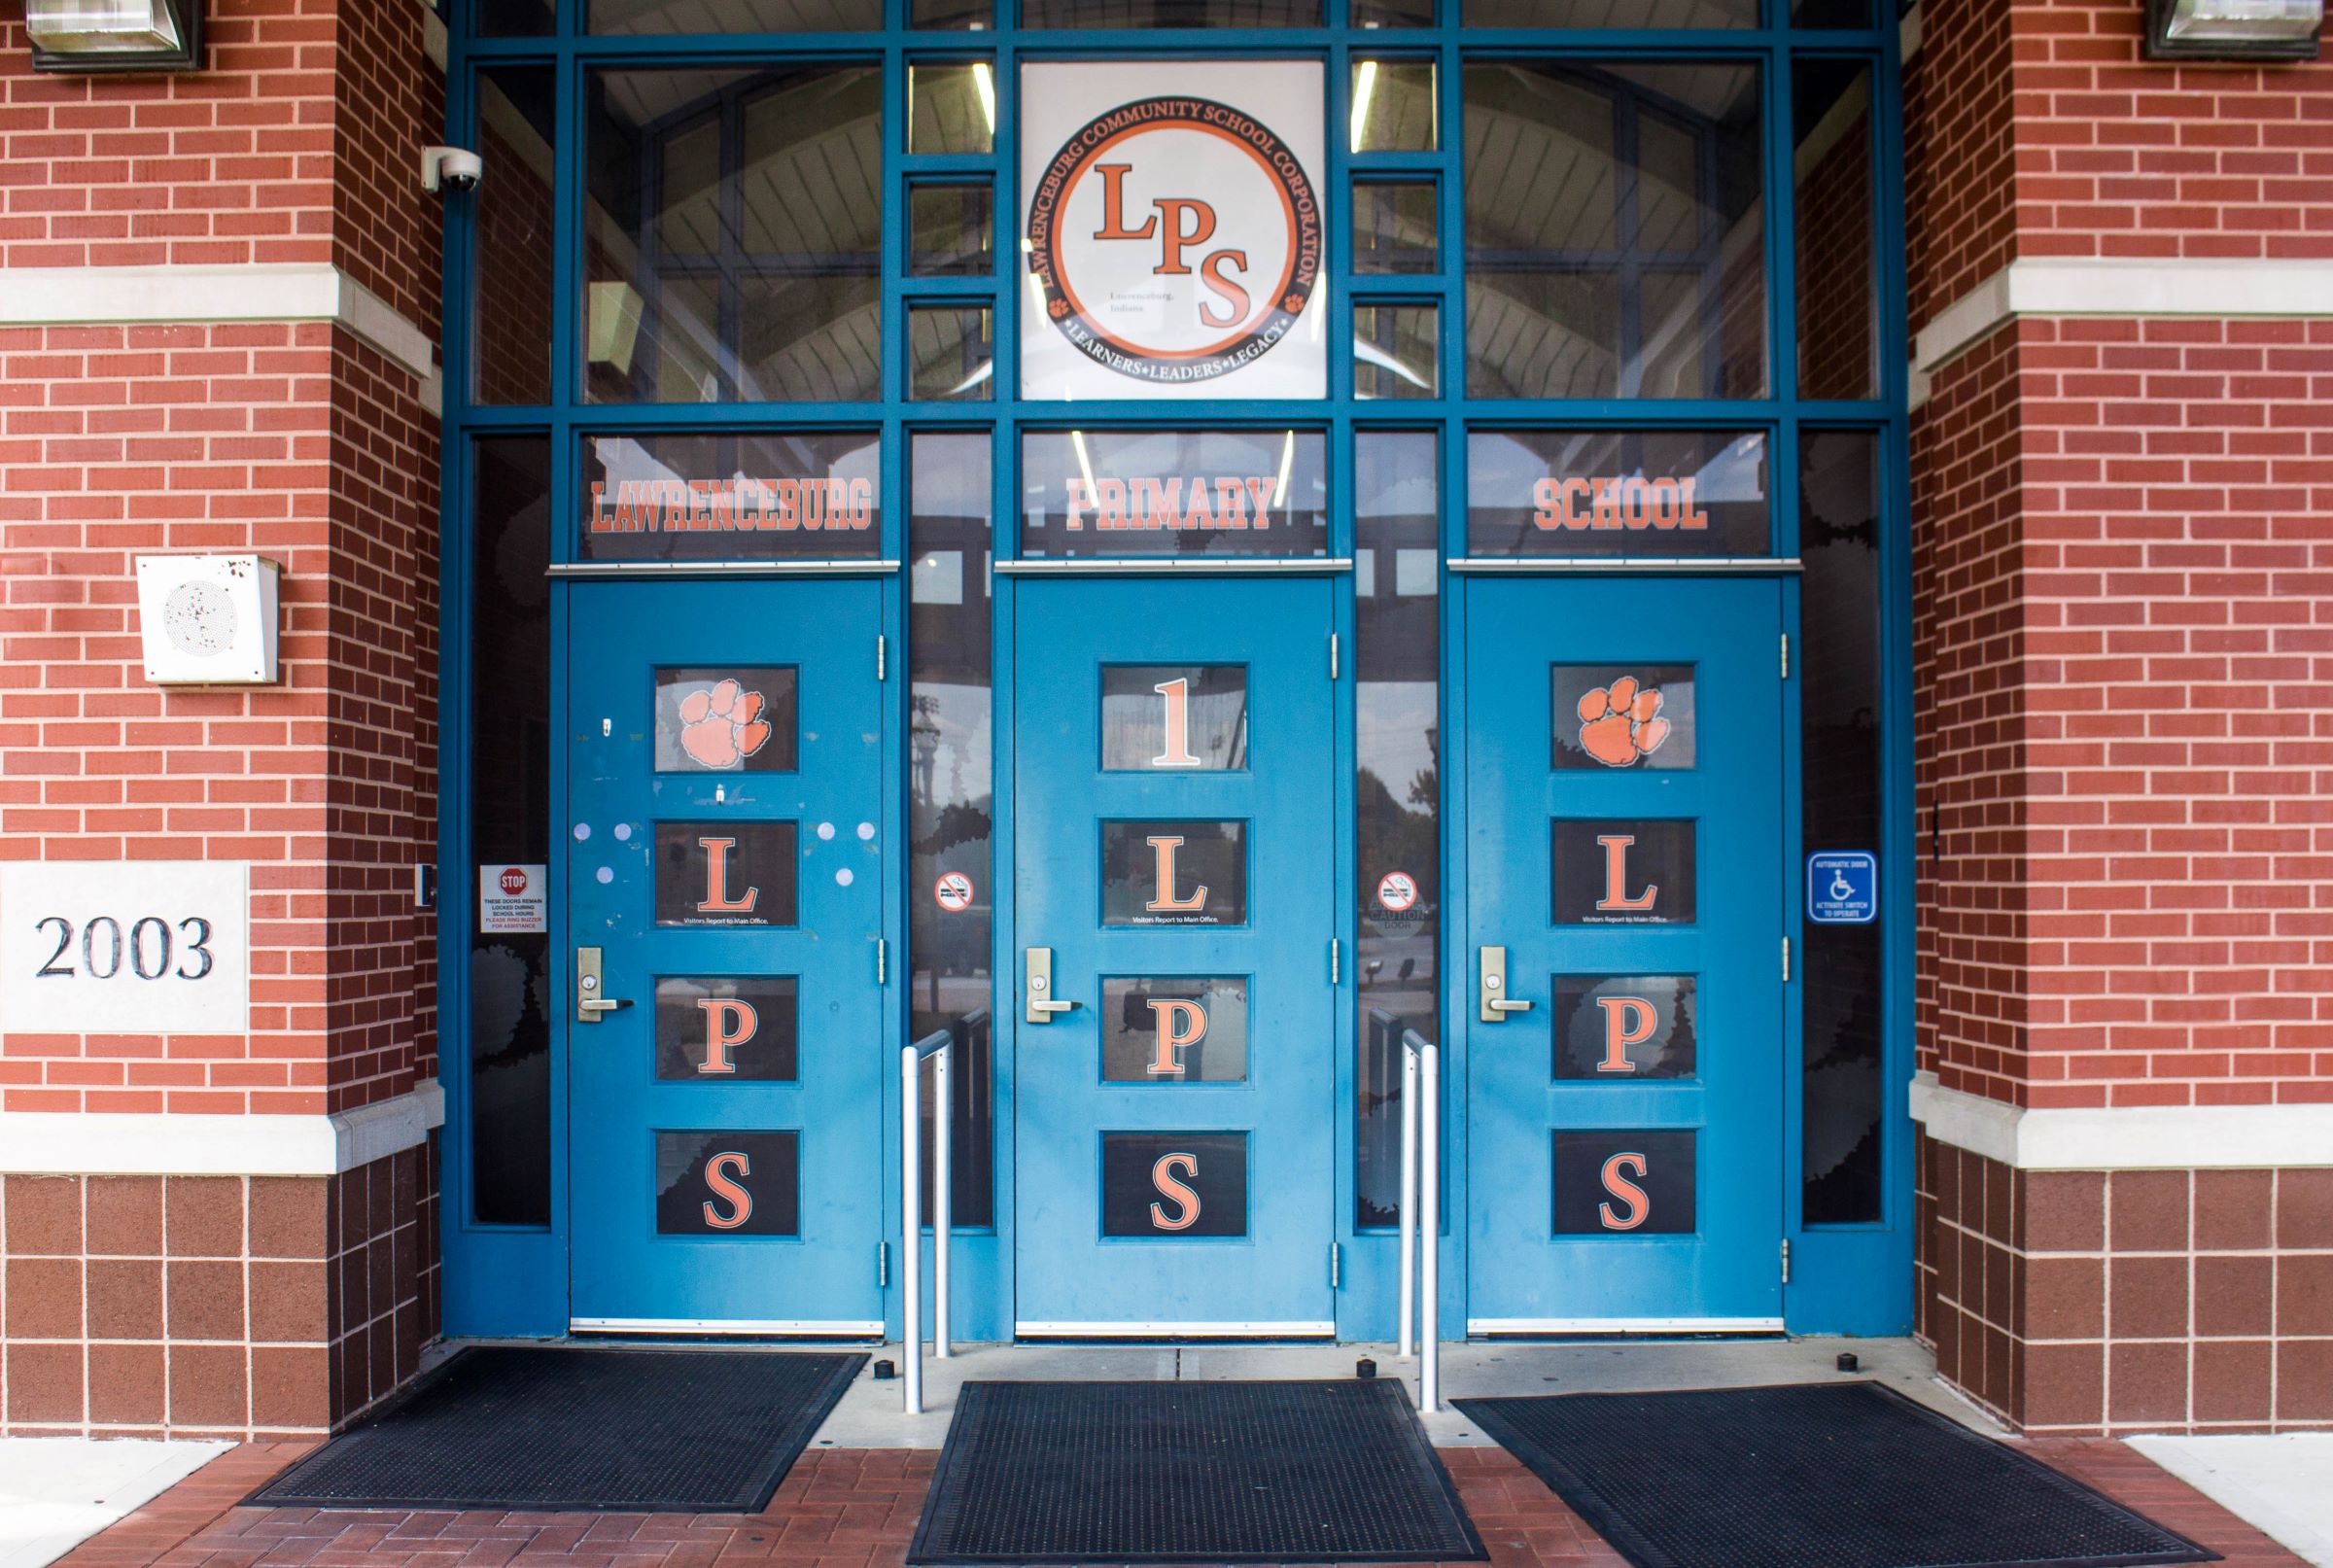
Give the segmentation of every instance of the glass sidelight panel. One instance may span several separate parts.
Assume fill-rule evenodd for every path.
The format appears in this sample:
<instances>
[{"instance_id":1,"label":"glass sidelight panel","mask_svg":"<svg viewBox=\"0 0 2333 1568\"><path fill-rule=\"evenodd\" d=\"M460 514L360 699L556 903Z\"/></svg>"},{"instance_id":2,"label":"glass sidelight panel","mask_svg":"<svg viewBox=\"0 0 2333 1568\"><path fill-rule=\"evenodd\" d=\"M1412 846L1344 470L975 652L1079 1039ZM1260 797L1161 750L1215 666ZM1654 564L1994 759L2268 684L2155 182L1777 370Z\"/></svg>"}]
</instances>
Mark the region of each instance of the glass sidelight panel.
<instances>
[{"instance_id":1,"label":"glass sidelight panel","mask_svg":"<svg viewBox=\"0 0 2333 1568\"><path fill-rule=\"evenodd\" d=\"M1881 727L1885 616L1879 520L1879 442L1869 431L1810 432L1802 441L1800 550L1805 563L1800 717L1802 839L1807 853L1864 851L1876 856L1882 899L1878 918L1862 923L1803 923L1803 1218L1808 1225L1876 1222L1883 1217L1883 971L1887 926L1885 895L1891 859L1883 837Z\"/></svg>"},{"instance_id":2,"label":"glass sidelight panel","mask_svg":"<svg viewBox=\"0 0 2333 1568\"><path fill-rule=\"evenodd\" d=\"M1878 388L1876 245L1878 218L1870 66L1856 61L1808 57L1793 63L1794 204L1798 378L1800 398L1845 400L1874 398Z\"/></svg>"},{"instance_id":3,"label":"glass sidelight panel","mask_svg":"<svg viewBox=\"0 0 2333 1568\"><path fill-rule=\"evenodd\" d=\"M473 388L475 401L483 404L537 404L554 401L552 357L555 334L552 296L552 172L557 165L555 72L548 66L503 66L478 73L478 146L485 167L478 191L471 197L475 226L471 301ZM507 0L500 9L520 17L533 9L521 0Z\"/></svg>"},{"instance_id":4,"label":"glass sidelight panel","mask_svg":"<svg viewBox=\"0 0 2333 1568\"><path fill-rule=\"evenodd\" d=\"M540 435L480 438L470 446L473 515L471 700L476 711L497 715L472 731L469 794L473 859L540 866L549 860L550 592L544 573L550 558L551 441ZM550 1218L551 1072L547 932L473 932L470 946L469 1028L470 1217L484 1225L543 1226Z\"/></svg>"},{"instance_id":5,"label":"glass sidelight panel","mask_svg":"<svg viewBox=\"0 0 2333 1568\"><path fill-rule=\"evenodd\" d=\"M1355 437L1355 664L1359 1036L1356 1043L1355 1225L1385 1228L1397 1224L1403 1032L1409 1028L1439 1042L1438 965L1442 897L1440 844L1440 438L1432 432L1362 431Z\"/></svg>"},{"instance_id":6,"label":"glass sidelight panel","mask_svg":"<svg viewBox=\"0 0 2333 1568\"><path fill-rule=\"evenodd\" d=\"M588 197L585 214L587 399L592 401L861 401L881 395L882 80L875 67L840 66L756 72L600 70L586 77Z\"/></svg>"},{"instance_id":7,"label":"glass sidelight panel","mask_svg":"<svg viewBox=\"0 0 2333 1568\"><path fill-rule=\"evenodd\" d=\"M1483 398L1757 398L1767 394L1759 71L1749 63L1510 61L1471 63L1464 72L1468 387Z\"/></svg>"},{"instance_id":8,"label":"glass sidelight panel","mask_svg":"<svg viewBox=\"0 0 2333 1568\"><path fill-rule=\"evenodd\" d=\"M992 969L992 661L989 561L992 531L992 457L989 432L917 433L910 447L909 592L909 873L910 1038L947 1028L955 1040L952 1215L958 1228L994 1223ZM923 1111L925 1169L929 1173L931 1109ZM922 1078L928 1098L933 1074Z\"/></svg>"},{"instance_id":9,"label":"glass sidelight panel","mask_svg":"<svg viewBox=\"0 0 2333 1568\"><path fill-rule=\"evenodd\" d=\"M1162 1083L1238 1082L1247 1076L1248 981L1242 977L1191 978L1112 976L1102 979L1102 1076L1105 1082Z\"/></svg>"}]
</instances>

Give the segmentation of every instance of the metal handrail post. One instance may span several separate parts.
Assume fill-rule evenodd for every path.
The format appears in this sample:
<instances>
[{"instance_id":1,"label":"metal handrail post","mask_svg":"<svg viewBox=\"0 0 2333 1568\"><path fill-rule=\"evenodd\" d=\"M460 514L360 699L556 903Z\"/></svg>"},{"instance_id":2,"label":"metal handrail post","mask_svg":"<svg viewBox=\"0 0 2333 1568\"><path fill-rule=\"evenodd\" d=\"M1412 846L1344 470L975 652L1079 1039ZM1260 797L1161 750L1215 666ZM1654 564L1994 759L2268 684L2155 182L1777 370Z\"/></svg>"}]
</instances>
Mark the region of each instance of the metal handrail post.
<instances>
[{"instance_id":1,"label":"metal handrail post","mask_svg":"<svg viewBox=\"0 0 2333 1568\"><path fill-rule=\"evenodd\" d=\"M921 1198L920 1051L912 1044L902 1048L900 1061L901 1113L902 1226L901 1267L903 1411L910 1416L923 1413L923 1360L921 1253Z\"/></svg>"},{"instance_id":2,"label":"metal handrail post","mask_svg":"<svg viewBox=\"0 0 2333 1568\"><path fill-rule=\"evenodd\" d=\"M1425 1041L1420 1051L1420 1129L1418 1156L1422 1193L1420 1206L1420 1405L1426 1413L1440 1411L1440 1301L1439 1278L1440 1184L1440 1088L1439 1046Z\"/></svg>"},{"instance_id":3,"label":"metal handrail post","mask_svg":"<svg viewBox=\"0 0 2333 1568\"><path fill-rule=\"evenodd\" d=\"M942 1360L952 1356L951 1305L952 1220L952 1075L953 1037L933 1053L934 1119L934 1145L932 1166L934 1256L932 1273L932 1331L934 1355Z\"/></svg>"},{"instance_id":4,"label":"metal handrail post","mask_svg":"<svg viewBox=\"0 0 2333 1568\"><path fill-rule=\"evenodd\" d=\"M1418 1063L1416 1052L1406 1036L1402 1042L1400 1174L1399 1179L1399 1249L1398 1355L1404 1359L1412 1355L1415 1344L1417 1155L1418 1110Z\"/></svg>"}]
</instances>

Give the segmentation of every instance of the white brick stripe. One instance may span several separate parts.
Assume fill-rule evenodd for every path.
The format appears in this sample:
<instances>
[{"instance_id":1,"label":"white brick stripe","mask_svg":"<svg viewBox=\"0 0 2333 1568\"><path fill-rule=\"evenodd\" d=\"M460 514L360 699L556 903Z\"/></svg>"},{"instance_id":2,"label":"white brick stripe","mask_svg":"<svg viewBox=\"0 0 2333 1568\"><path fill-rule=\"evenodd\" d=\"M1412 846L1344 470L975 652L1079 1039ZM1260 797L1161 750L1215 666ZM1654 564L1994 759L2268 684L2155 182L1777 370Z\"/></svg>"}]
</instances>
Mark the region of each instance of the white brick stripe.
<instances>
[{"instance_id":1,"label":"white brick stripe","mask_svg":"<svg viewBox=\"0 0 2333 1568\"><path fill-rule=\"evenodd\" d=\"M1909 1111L1932 1138L2024 1170L2264 1168L2333 1167L2333 1103L2099 1108L2021 1108L1940 1085L1934 1073L1920 1072L1910 1086Z\"/></svg>"},{"instance_id":2,"label":"white brick stripe","mask_svg":"<svg viewBox=\"0 0 2333 1568\"><path fill-rule=\"evenodd\" d=\"M328 1115L0 1112L0 1174L333 1175L424 1143L429 1132L444 1123L443 1095L437 1083L430 1079L406 1095L350 1111Z\"/></svg>"},{"instance_id":3,"label":"white brick stripe","mask_svg":"<svg viewBox=\"0 0 2333 1568\"><path fill-rule=\"evenodd\" d=\"M377 296L333 265L323 263L253 263L112 267L28 267L0 269L0 326L32 326L244 322L335 322L394 359L419 379L428 379L435 372L435 345L428 335Z\"/></svg>"},{"instance_id":4,"label":"white brick stripe","mask_svg":"<svg viewBox=\"0 0 2333 1568\"><path fill-rule=\"evenodd\" d=\"M2025 316L2066 317L2333 318L2333 261L2266 260L2191 260L2050 259L2015 261L1944 309L1915 338L1914 366L1931 372L2008 321Z\"/></svg>"}]
</instances>

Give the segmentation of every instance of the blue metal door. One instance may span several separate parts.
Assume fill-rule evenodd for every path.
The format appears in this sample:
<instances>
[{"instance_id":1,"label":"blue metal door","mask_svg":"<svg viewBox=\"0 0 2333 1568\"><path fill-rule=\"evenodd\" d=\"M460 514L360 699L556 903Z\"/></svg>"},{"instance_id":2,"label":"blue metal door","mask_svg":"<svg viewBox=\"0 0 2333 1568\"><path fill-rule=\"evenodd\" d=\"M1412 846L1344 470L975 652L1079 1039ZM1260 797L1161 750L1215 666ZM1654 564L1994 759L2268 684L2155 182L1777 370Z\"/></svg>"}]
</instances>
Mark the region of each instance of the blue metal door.
<instances>
[{"instance_id":1,"label":"blue metal door","mask_svg":"<svg viewBox=\"0 0 2333 1568\"><path fill-rule=\"evenodd\" d=\"M1467 1102L1471 1199L1468 1324L1476 1334L1781 1327L1785 846L1782 784L1782 590L1777 580L1546 578L1472 582L1467 589Z\"/></svg>"},{"instance_id":2,"label":"blue metal door","mask_svg":"<svg viewBox=\"0 0 2333 1568\"><path fill-rule=\"evenodd\" d=\"M876 1254L882 1232L885 1049L877 971L885 890L883 755L887 724L877 669L881 589L873 580L573 584L568 590L570 1012L572 1314L578 1330L877 1334L883 1325ZM583 1017L591 999L622 1004Z\"/></svg>"},{"instance_id":3,"label":"blue metal door","mask_svg":"<svg viewBox=\"0 0 2333 1568\"><path fill-rule=\"evenodd\" d=\"M1017 1317L1022 1336L1182 1334L1325 1335L1333 1332L1329 1248L1334 1199L1332 938L1338 873L1331 584L1324 579L1022 580L1014 619L1015 696Z\"/></svg>"}]
</instances>

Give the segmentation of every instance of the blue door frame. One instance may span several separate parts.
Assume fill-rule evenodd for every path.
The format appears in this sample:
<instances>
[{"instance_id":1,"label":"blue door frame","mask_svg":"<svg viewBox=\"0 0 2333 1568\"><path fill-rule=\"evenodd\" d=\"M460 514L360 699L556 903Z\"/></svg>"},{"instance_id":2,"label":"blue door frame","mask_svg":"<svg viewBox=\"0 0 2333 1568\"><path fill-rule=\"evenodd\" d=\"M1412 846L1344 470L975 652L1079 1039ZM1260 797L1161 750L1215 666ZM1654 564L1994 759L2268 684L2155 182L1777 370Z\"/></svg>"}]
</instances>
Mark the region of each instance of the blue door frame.
<instances>
[{"instance_id":1,"label":"blue door frame","mask_svg":"<svg viewBox=\"0 0 2333 1568\"><path fill-rule=\"evenodd\" d=\"M1026 423L1062 420L1063 405L1019 399L1018 318L1028 297L1008 268L974 277L908 277L903 262L906 187L920 177L992 182L996 257L1017 256L1017 67L1037 58L1303 56L1325 62L1331 129L1346 124L1356 61L1396 56L1434 62L1442 85L1438 151L1353 154L1341 134L1329 139L1330 397L1297 404L1186 401L1167 410L1176 424L1325 428L1330 437L1332 555L1348 555L1353 537L1352 444L1357 428L1439 432L1446 558L1465 555L1464 435L1470 425L1754 429L1767 435L1777 557L1794 554L1800 437L1823 428L1868 430L1880 438L1885 507L1885 859L1913 866L1906 435L1898 43L1891 15L1866 27L1793 29L1790 0L1766 0L1764 25L1719 32L1464 29L1447 0L1435 26L1382 30L1346 27L1346 0L1325 0L1326 26L1289 29L1026 32L1006 0L993 30L956 32L910 28L907 0L888 0L883 30L832 35L597 36L585 31L582 0L555 0L540 36L484 35L469 0L449 0L448 140L480 145L479 83L494 73L540 70L553 88L550 401L515 407L472 400L481 258L472 196L451 198L446 230L441 706L439 1024L448 1122L442 1143L445 1323L450 1334L558 1334L569 1320L571 1085L561 1042L549 1062L550 1221L536 1228L474 1221L468 1048L475 859L470 847L473 529L471 442L486 437L540 437L550 453L549 554L556 567L577 560L581 441L592 433L872 427L882 434L881 626L893 650L902 650L908 435L921 429L991 431L998 561L1010 561L1019 487L1017 433ZM1764 71L1765 305L1772 397L1754 400L1484 400L1465 392L1460 59L1500 55L1748 59ZM882 395L862 403L594 404L581 396L586 71L607 64L709 68L841 60L879 64L884 87ZM1806 400L1796 390L1790 82L1794 58L1858 59L1873 67L1880 397L1852 402ZM1908 1329L1911 1293L1911 1124L1894 1103L1885 1119L1885 1215L1872 1226L1801 1227L1794 1180L1787 1180L1784 1224L1796 1263L1784 1309L1793 1328L1886 1333ZM1342 1338L1384 1337L1391 1327L1393 1236L1351 1225L1353 996L1349 978L1337 992L1336 1215L1343 1261L1335 1315ZM1435 183L1440 192L1440 271L1407 276L1354 274L1347 192L1356 173ZM916 303L972 303L994 311L994 397L982 402L911 401L905 368L906 313ZM958 1236L960 1332L979 1339L1010 1334L1015 1167L1011 1053L997 1053L994 1229ZM1441 312L1439 395L1388 403L1358 398L1347 310L1367 301L1433 303ZM909 64L974 58L992 64L998 138L989 154L908 154L902 133ZM1449 1080L1464 1082L1463 1010L1471 999L1463 791L1445 791L1444 1021ZM1003 759L1016 713L1003 684L995 692L995 1017L1014 1016L1012 783ZM1881 884L1890 940L1884 1026L1887 1084L1910 1077L1912 878L1888 875ZM1466 713L1466 607L1444 567L1444 715ZM1797 998L1786 998L1785 1150L1797 1149ZM1159 424L1159 403L1101 401L1078 405L1081 425ZM1463 1226L1446 1241L1445 1323L1465 1321ZM995 594L995 668L1011 669L1016 583L1000 575ZM551 1013L566 1017L573 932L554 920ZM1466 1213L1465 1127L1445 1130L1452 1177L1445 1212ZM896 843L905 829L900 766L886 768L883 829ZM884 888L884 928L894 945L905 930L903 869ZM543 809L561 825L571 781L554 747ZM575 587L552 583L550 642L567 646ZM904 1037L905 1014L895 978L879 998L884 1041ZM1466 737L1445 722L1445 776L1464 777ZM1350 778L1350 696L1334 716L1341 767ZM1797 854L1795 774L1783 790L1787 853ZM551 696L552 732L567 733L574 698L561 681ZM1336 623L1350 638L1351 597L1339 593ZM554 854L553 910L571 896ZM1795 626L1797 590L1785 579L1784 616ZM897 1198L887 1191L885 1228L895 1233ZM1796 733L1795 698L1786 693L1785 732ZM894 1333L899 1315L895 1287L884 1299ZM1353 942L1349 912L1330 934Z\"/></svg>"}]
</instances>

